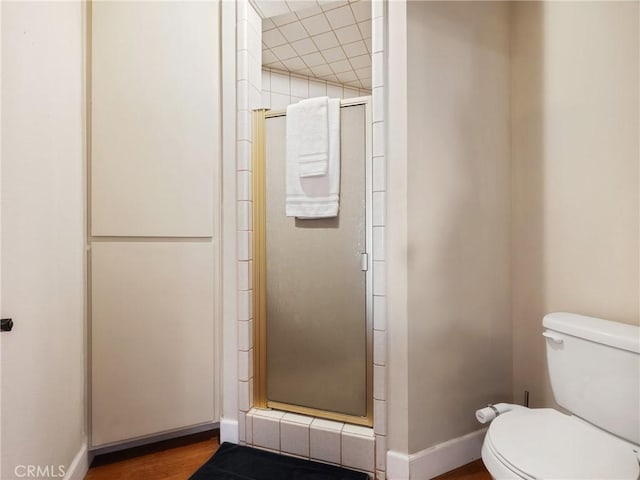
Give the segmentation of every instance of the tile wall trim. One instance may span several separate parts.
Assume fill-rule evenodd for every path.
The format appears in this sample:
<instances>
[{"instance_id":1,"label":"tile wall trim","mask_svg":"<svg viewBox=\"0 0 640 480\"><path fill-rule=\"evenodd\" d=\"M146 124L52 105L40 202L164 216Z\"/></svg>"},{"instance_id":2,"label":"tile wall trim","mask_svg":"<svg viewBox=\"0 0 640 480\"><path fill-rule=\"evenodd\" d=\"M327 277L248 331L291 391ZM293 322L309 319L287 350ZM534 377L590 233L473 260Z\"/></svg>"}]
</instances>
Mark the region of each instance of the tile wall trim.
<instances>
[{"instance_id":1,"label":"tile wall trim","mask_svg":"<svg viewBox=\"0 0 640 480\"><path fill-rule=\"evenodd\" d=\"M257 448L282 454L341 466L366 473L372 478L376 478L376 461L375 438L374 429L301 415L282 412L274 410L252 409L246 414L246 444Z\"/></svg>"}]
</instances>

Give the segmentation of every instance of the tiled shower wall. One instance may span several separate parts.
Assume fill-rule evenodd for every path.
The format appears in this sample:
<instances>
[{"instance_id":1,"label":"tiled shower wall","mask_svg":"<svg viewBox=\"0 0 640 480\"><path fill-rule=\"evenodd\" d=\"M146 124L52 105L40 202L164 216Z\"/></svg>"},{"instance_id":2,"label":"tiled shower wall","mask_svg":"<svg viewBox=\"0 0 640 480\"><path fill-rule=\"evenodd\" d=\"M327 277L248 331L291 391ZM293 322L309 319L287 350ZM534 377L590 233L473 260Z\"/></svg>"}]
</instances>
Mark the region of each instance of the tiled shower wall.
<instances>
[{"instance_id":1,"label":"tiled shower wall","mask_svg":"<svg viewBox=\"0 0 640 480\"><path fill-rule=\"evenodd\" d=\"M376 479L385 480L387 443L387 333L388 325L386 311L386 269L385 256L386 220L387 216L386 193L387 164L385 153L386 149L385 112L386 57L385 51L387 26L386 19L386 0L372 0L372 7L372 123L373 187L373 250L374 272L373 299L374 321L374 427L376 450Z\"/></svg>"},{"instance_id":2,"label":"tiled shower wall","mask_svg":"<svg viewBox=\"0 0 640 480\"><path fill-rule=\"evenodd\" d=\"M372 91L350 87L315 78L266 68L262 69L262 106L267 109L278 110L284 109L290 104L303 99L321 96L344 99L370 95Z\"/></svg>"},{"instance_id":3,"label":"tiled shower wall","mask_svg":"<svg viewBox=\"0 0 640 480\"><path fill-rule=\"evenodd\" d=\"M387 339L385 250L384 246L386 215L386 172L384 127L385 3L381 0L372 0L373 51L372 60L373 132L373 235L374 353L374 428L372 429L278 411L253 409L253 334L252 287L251 110L257 108L280 109L300 99L321 95L344 98L366 95L370 93L311 78L272 70L260 70L261 44L260 40L261 20L247 0L237 0L237 169L238 313L238 417L240 442L283 453L342 465L368 472L378 479L385 480L387 435L386 408L386 347Z\"/></svg>"},{"instance_id":4,"label":"tiled shower wall","mask_svg":"<svg viewBox=\"0 0 640 480\"><path fill-rule=\"evenodd\" d=\"M253 352L252 337L253 325L252 302L252 195L251 159L252 145L251 122L251 111L261 107L261 19L247 0L237 0L236 5L236 29L237 63L236 71L237 135L236 157L237 201L236 209L237 213L238 301L238 404L239 442L245 442L245 425L246 413L252 408L253 386Z\"/></svg>"}]
</instances>

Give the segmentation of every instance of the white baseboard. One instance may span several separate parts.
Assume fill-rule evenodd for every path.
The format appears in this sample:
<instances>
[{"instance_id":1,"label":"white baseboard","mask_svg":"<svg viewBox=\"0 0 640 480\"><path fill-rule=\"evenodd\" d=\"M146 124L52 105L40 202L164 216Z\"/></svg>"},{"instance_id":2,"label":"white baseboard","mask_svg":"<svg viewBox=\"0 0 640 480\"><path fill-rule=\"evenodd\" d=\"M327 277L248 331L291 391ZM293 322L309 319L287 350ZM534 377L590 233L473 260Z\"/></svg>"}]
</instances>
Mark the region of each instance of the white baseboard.
<instances>
[{"instance_id":1,"label":"white baseboard","mask_svg":"<svg viewBox=\"0 0 640 480\"><path fill-rule=\"evenodd\" d=\"M234 419L229 419L221 418L220 423L220 443L227 442L237 444L239 441L239 425L238 420Z\"/></svg>"},{"instance_id":2,"label":"white baseboard","mask_svg":"<svg viewBox=\"0 0 640 480\"><path fill-rule=\"evenodd\" d=\"M391 451L387 452L387 480L423 480L430 479L471 462L480 458L482 445L487 428L485 428L434 446L411 455Z\"/></svg>"},{"instance_id":3,"label":"white baseboard","mask_svg":"<svg viewBox=\"0 0 640 480\"><path fill-rule=\"evenodd\" d=\"M478 459L481 457L481 449L485 434L487 429L485 428L445 442L421 451L415 454L410 455L410 470L412 479L430 479Z\"/></svg>"},{"instance_id":4,"label":"white baseboard","mask_svg":"<svg viewBox=\"0 0 640 480\"><path fill-rule=\"evenodd\" d=\"M388 451L386 465L387 469L386 476L387 480L408 480L410 477L410 468L409 455L393 451Z\"/></svg>"},{"instance_id":5,"label":"white baseboard","mask_svg":"<svg viewBox=\"0 0 640 480\"><path fill-rule=\"evenodd\" d=\"M84 442L67 469L63 480L83 480L88 471L89 467L89 454L86 441Z\"/></svg>"},{"instance_id":6,"label":"white baseboard","mask_svg":"<svg viewBox=\"0 0 640 480\"><path fill-rule=\"evenodd\" d=\"M198 433L214 430L219 428L219 422L209 422L202 424L185 428L180 428L168 431L148 435L125 441L115 442L92 447L90 451L93 455L100 455L128 449L150 444Z\"/></svg>"}]
</instances>

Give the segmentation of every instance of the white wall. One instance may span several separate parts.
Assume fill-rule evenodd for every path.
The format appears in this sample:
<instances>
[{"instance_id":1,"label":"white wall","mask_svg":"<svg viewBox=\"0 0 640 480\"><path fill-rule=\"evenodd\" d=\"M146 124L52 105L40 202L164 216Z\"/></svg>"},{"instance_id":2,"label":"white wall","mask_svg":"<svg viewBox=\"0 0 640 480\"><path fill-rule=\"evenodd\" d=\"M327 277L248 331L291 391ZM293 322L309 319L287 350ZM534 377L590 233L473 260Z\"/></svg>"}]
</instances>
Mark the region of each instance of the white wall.
<instances>
[{"instance_id":1,"label":"white wall","mask_svg":"<svg viewBox=\"0 0 640 480\"><path fill-rule=\"evenodd\" d=\"M265 68L262 69L262 107L274 110L284 109L290 104L303 99L326 95L332 98L352 98L372 94L369 90L354 88L302 75Z\"/></svg>"},{"instance_id":2,"label":"white wall","mask_svg":"<svg viewBox=\"0 0 640 480\"><path fill-rule=\"evenodd\" d=\"M408 372L409 452L415 452L480 429L472 413L476 408L491 402L511 400L510 245L509 4L500 2L409 2L407 7L408 45L408 192L407 196L408 314Z\"/></svg>"},{"instance_id":3,"label":"white wall","mask_svg":"<svg viewBox=\"0 0 640 480\"><path fill-rule=\"evenodd\" d=\"M2 466L1 479L13 479L16 465L50 465L68 467L85 442L84 272L83 251L84 234L83 107L83 8L81 2L47 3L25 2L2 2L2 300L3 316L13 316L16 324L12 333L2 335Z\"/></svg>"},{"instance_id":4,"label":"white wall","mask_svg":"<svg viewBox=\"0 0 640 480\"><path fill-rule=\"evenodd\" d=\"M543 314L553 311L568 311L635 324L640 323L639 242L639 86L640 31L638 2L514 2L513 7L512 53L513 187L513 253L514 396L519 400L524 389L531 391L531 401L534 406L553 404L546 371L545 346L540 334Z\"/></svg>"},{"instance_id":5,"label":"white wall","mask_svg":"<svg viewBox=\"0 0 640 480\"><path fill-rule=\"evenodd\" d=\"M229 2L221 2L221 86L223 94L221 101L223 119L222 124L222 182L225 187L222 192L222 263L222 279L220 292L222 305L222 337L219 343L221 356L221 400L220 423L220 440L237 443L239 435L238 414L237 366L238 350L238 302L236 240L237 217L236 206L236 111L237 107L236 96L237 87L236 76L236 4Z\"/></svg>"},{"instance_id":6,"label":"white wall","mask_svg":"<svg viewBox=\"0 0 640 480\"><path fill-rule=\"evenodd\" d=\"M374 79L386 70L387 78L383 81L387 96L385 102L386 148L382 147L386 160L387 212L395 212L389 216L385 240L387 267L387 312L386 324L388 333L387 350L388 361L387 446L389 451L387 470L391 478L402 478L409 475L408 456L409 451L408 432L409 425L408 404L408 357L407 272L407 143L408 112L407 73L407 2L391 2L388 7L388 35L387 68L374 58Z\"/></svg>"},{"instance_id":7,"label":"white wall","mask_svg":"<svg viewBox=\"0 0 640 480\"><path fill-rule=\"evenodd\" d=\"M235 378L229 378L233 382L229 387L237 392L237 424L226 427L222 423L221 438L243 442L251 428L246 416L253 404L253 365L250 360L253 356L253 303L252 254L251 250L253 229L252 208L252 110L260 107L261 85L261 18L247 0L239 0L235 3L236 9L236 52L238 64L236 69L237 89L236 155L233 163L228 166L234 170L236 183L235 203L228 215L233 215L235 222L234 236L230 239L235 245L237 315L235 319L236 337ZM225 283L234 277L225 272Z\"/></svg>"}]
</instances>

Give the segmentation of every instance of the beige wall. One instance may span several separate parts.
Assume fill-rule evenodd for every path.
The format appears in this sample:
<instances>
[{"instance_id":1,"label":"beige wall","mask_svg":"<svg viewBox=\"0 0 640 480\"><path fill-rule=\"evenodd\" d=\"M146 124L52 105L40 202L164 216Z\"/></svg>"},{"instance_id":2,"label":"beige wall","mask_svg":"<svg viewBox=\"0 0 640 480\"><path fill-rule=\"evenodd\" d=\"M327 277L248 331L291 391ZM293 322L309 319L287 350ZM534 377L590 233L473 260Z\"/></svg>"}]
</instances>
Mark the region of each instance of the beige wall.
<instances>
[{"instance_id":1,"label":"beige wall","mask_svg":"<svg viewBox=\"0 0 640 480\"><path fill-rule=\"evenodd\" d=\"M512 53L513 203L513 264L514 396L520 400L524 388L531 392L533 406L553 404L546 372L544 344L540 335L543 314L553 311L569 311L630 323L639 323L639 119L639 2L515 2L513 6Z\"/></svg>"},{"instance_id":2,"label":"beige wall","mask_svg":"<svg viewBox=\"0 0 640 480\"><path fill-rule=\"evenodd\" d=\"M638 70L639 46L638 3L515 2L511 3L408 2L407 20L408 162L407 180L408 270L408 398L409 452L414 452L478 429L472 410L485 403L511 399L521 402L523 389L530 390L532 406L553 404L547 380L544 346L540 336L542 316L549 311L566 310L632 323L639 323L639 121ZM390 421L403 421L391 404ZM398 373L392 364L391 377Z\"/></svg>"},{"instance_id":3,"label":"beige wall","mask_svg":"<svg viewBox=\"0 0 640 480\"><path fill-rule=\"evenodd\" d=\"M511 400L510 241L509 7L505 2L409 2L407 14L408 36L408 273L409 425L409 452L414 452L479 429L473 411L486 403Z\"/></svg>"},{"instance_id":4,"label":"beige wall","mask_svg":"<svg viewBox=\"0 0 640 480\"><path fill-rule=\"evenodd\" d=\"M408 381L408 351L407 272L408 268L407 241L407 193L408 143L407 139L408 109L407 77L408 73L407 30L407 3L398 1L388 3L388 17L387 68L373 69L374 80L382 71L386 71L384 82L386 92L385 105L386 148L387 178L387 212L394 212L386 216L388 224L385 234L385 257L387 261L387 297L386 306L388 337L387 344L387 388L388 392L387 413L388 432L387 445L389 451L387 467L390 476L395 468L401 468L400 474L408 474L408 465L403 464L402 455L408 453ZM398 455L394 466L394 452ZM374 68L377 63L374 55Z\"/></svg>"},{"instance_id":5,"label":"beige wall","mask_svg":"<svg viewBox=\"0 0 640 480\"><path fill-rule=\"evenodd\" d=\"M84 424L85 412L84 302L83 243L84 238L83 105L83 9L80 2L2 2L2 183L1 187L2 245L2 316L12 316L16 325L11 333L2 333L2 423L0 427L2 441L0 478L8 480L27 473L17 465L50 466L57 475L59 465L66 470L85 442Z\"/></svg>"}]
</instances>

